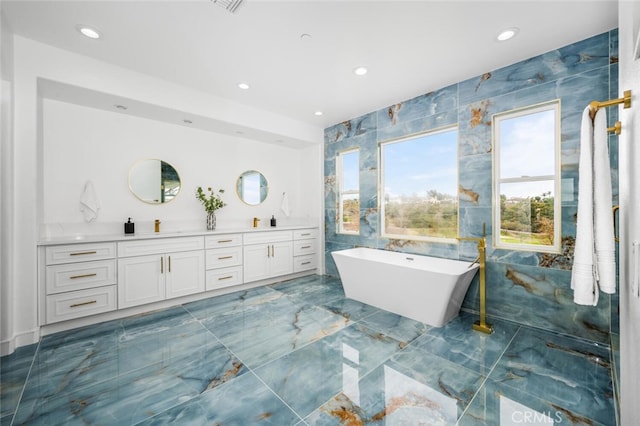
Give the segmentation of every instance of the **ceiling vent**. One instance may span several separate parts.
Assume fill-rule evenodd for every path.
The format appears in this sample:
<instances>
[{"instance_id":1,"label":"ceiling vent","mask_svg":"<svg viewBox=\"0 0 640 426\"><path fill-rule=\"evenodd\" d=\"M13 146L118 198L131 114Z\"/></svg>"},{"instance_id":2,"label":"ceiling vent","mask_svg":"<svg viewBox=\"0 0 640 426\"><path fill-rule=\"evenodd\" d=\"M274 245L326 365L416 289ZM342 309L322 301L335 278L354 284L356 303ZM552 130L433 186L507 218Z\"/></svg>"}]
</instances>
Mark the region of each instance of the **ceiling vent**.
<instances>
[{"instance_id":1,"label":"ceiling vent","mask_svg":"<svg viewBox=\"0 0 640 426\"><path fill-rule=\"evenodd\" d=\"M241 4L242 4L243 0L212 0L213 2L227 10L232 13L236 13L237 10Z\"/></svg>"}]
</instances>

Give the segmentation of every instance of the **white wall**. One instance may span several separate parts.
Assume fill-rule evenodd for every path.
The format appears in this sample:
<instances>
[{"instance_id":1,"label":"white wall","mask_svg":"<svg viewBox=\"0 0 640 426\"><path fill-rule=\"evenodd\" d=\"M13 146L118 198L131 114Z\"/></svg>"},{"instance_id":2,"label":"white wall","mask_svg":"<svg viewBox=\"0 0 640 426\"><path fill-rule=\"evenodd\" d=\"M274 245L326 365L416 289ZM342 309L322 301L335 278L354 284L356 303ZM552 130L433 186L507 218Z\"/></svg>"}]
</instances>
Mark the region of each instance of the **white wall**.
<instances>
[{"instance_id":1,"label":"white wall","mask_svg":"<svg viewBox=\"0 0 640 426\"><path fill-rule=\"evenodd\" d=\"M632 90L632 104L630 109L619 109L622 126L619 149L620 225L620 360L621 425L635 425L640 417L640 406L637 399L640 394L640 368L637 361L640 353L640 299L633 291L633 278L634 268L640 267L639 261L634 261L633 242L640 242L640 71L640 59L636 58L635 47L640 35L640 2L620 1L619 6L619 43L620 65L619 71L620 91Z\"/></svg>"},{"instance_id":2,"label":"white wall","mask_svg":"<svg viewBox=\"0 0 640 426\"><path fill-rule=\"evenodd\" d=\"M323 130L269 112L233 103L195 90L13 35L13 138L6 149L12 153L8 166L10 176L2 182L2 201L14 223L2 225L3 252L9 267L3 265L2 298L10 309L2 307L3 315L11 315L7 326L0 327L0 353L5 355L17 347L36 342L39 337L37 310L37 243L41 231L53 232L63 224L62 230L79 228L84 231L102 232L101 226L118 227L131 215L139 226L158 217L169 227L204 219L203 210L190 192L198 185L213 185L230 191L225 199L230 205L219 212L219 225L256 216L266 218L277 212L280 202L277 196L271 197L262 206L251 208L234 199L233 183L240 172L254 167L266 174L274 195L288 192L294 216L319 223L322 210L315 208L322 197L322 175L320 167L308 168L308 164L320 165L321 150L314 147L296 150L263 143L259 140L247 140L101 111L41 98L38 83L42 79L116 96L256 130L256 134L267 134L322 145ZM185 191L175 201L163 206L144 205L129 193L126 178L130 166L135 160L149 157L161 158L171 162L184 177ZM88 179L94 180L103 206L98 222L88 227L80 222L77 203L83 183ZM49 180L54 177L64 183L60 188L52 187ZM52 152L53 146L66 152L64 156ZM15 233L5 234L8 225Z\"/></svg>"},{"instance_id":3,"label":"white wall","mask_svg":"<svg viewBox=\"0 0 640 426\"><path fill-rule=\"evenodd\" d=\"M311 179L310 172L301 166L304 151L260 142L246 140L172 124L46 99L42 106L43 128L43 222L47 227L40 232L52 235L76 233L119 233L128 217L132 217L138 232L153 232L153 219L161 219L161 230L205 229L205 216L204 209L194 195L197 186L225 189L223 199L228 205L217 212L217 222L220 229L239 226L248 228L254 215L261 218L261 225L268 226L268 219L273 213L282 225L295 221L299 222L316 213L309 209L309 196L301 192L301 178ZM130 168L138 161L147 158L158 158L170 163L179 173L182 185L181 193L172 201L163 205L153 205L141 202L129 191L128 178ZM259 170L266 176L269 186L269 193L264 203L258 206L251 206L244 203L236 196L235 185L237 177L246 170ZM87 180L92 180L101 205L97 219L86 224L79 208L79 199ZM283 191L288 193L292 214L290 218L283 217L280 208Z\"/></svg>"},{"instance_id":4,"label":"white wall","mask_svg":"<svg viewBox=\"0 0 640 426\"><path fill-rule=\"evenodd\" d=\"M0 341L4 340L1 336L10 336L13 332L13 292L11 282L13 274L13 260L11 254L13 243L14 228L12 203L13 193L13 75L13 37L5 21L4 16L0 15L0 66L1 74L0 99L0 232L0 300ZM7 348L11 352L14 348Z\"/></svg>"}]
</instances>

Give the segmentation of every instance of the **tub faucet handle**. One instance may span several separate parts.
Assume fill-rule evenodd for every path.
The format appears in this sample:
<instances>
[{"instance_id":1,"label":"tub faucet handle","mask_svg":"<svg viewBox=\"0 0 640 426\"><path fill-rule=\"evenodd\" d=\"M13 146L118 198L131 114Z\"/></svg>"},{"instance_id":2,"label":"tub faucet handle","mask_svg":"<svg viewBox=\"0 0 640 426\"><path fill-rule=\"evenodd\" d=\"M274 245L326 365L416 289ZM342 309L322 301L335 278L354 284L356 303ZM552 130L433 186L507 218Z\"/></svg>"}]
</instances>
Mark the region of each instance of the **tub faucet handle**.
<instances>
[{"instance_id":1,"label":"tub faucet handle","mask_svg":"<svg viewBox=\"0 0 640 426\"><path fill-rule=\"evenodd\" d=\"M471 268L474 264L481 264L479 263L480 261L480 256L477 257L477 258L470 263L467 269Z\"/></svg>"}]
</instances>

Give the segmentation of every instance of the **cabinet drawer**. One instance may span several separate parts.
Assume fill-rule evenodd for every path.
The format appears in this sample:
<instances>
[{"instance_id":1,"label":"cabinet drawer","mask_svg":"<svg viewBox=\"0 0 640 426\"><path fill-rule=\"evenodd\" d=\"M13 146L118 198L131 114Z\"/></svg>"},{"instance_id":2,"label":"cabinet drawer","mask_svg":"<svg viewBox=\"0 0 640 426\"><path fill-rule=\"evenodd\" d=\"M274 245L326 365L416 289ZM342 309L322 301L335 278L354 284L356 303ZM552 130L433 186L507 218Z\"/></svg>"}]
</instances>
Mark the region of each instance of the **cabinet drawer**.
<instances>
[{"instance_id":1,"label":"cabinet drawer","mask_svg":"<svg viewBox=\"0 0 640 426\"><path fill-rule=\"evenodd\" d=\"M298 272L308 270L315 269L317 266L317 257L314 255L307 256L300 256L294 258L294 272Z\"/></svg>"},{"instance_id":2,"label":"cabinet drawer","mask_svg":"<svg viewBox=\"0 0 640 426\"><path fill-rule=\"evenodd\" d=\"M294 230L293 233L293 239L296 240L307 239L311 239L318 238L318 229L316 228L311 228L309 229L304 229Z\"/></svg>"},{"instance_id":3,"label":"cabinet drawer","mask_svg":"<svg viewBox=\"0 0 640 426\"><path fill-rule=\"evenodd\" d=\"M243 282L243 270L242 266L238 266L234 267L224 268L206 271L206 291L242 284Z\"/></svg>"},{"instance_id":4,"label":"cabinet drawer","mask_svg":"<svg viewBox=\"0 0 640 426\"><path fill-rule=\"evenodd\" d=\"M188 237L170 238L154 239L118 242L118 257L127 257L143 255L159 254L182 251L199 250L204 248L204 237L200 236Z\"/></svg>"},{"instance_id":5,"label":"cabinet drawer","mask_svg":"<svg viewBox=\"0 0 640 426\"><path fill-rule=\"evenodd\" d=\"M220 235L213 235L205 237L205 248L207 249L224 247L241 246L242 244L242 234L222 234Z\"/></svg>"},{"instance_id":6,"label":"cabinet drawer","mask_svg":"<svg viewBox=\"0 0 640 426\"><path fill-rule=\"evenodd\" d=\"M293 240L291 231L264 231L262 232L252 232L244 234L243 239L244 244L250 244L271 243L285 241L289 241Z\"/></svg>"},{"instance_id":7,"label":"cabinet drawer","mask_svg":"<svg viewBox=\"0 0 640 426\"><path fill-rule=\"evenodd\" d=\"M45 256L46 264L49 265L99 260L112 259L116 256L116 243L93 243L89 244L75 244L45 247Z\"/></svg>"},{"instance_id":8,"label":"cabinet drawer","mask_svg":"<svg viewBox=\"0 0 640 426\"><path fill-rule=\"evenodd\" d=\"M93 289L76 291L63 293L47 296L46 301L46 319L47 323L52 323L107 312L112 311L116 309L116 286L107 286Z\"/></svg>"},{"instance_id":9,"label":"cabinet drawer","mask_svg":"<svg viewBox=\"0 0 640 426\"><path fill-rule=\"evenodd\" d=\"M52 294L76 290L86 289L116 284L116 260L106 260L108 261L85 262L46 266L46 288L47 294Z\"/></svg>"},{"instance_id":10,"label":"cabinet drawer","mask_svg":"<svg viewBox=\"0 0 640 426\"><path fill-rule=\"evenodd\" d=\"M235 247L212 249L206 250L206 269L211 269L232 266L242 265L243 253L243 249L240 245Z\"/></svg>"},{"instance_id":11,"label":"cabinet drawer","mask_svg":"<svg viewBox=\"0 0 640 426\"><path fill-rule=\"evenodd\" d=\"M312 254L316 252L316 240L298 240L294 242L294 256L298 256L303 255Z\"/></svg>"}]
</instances>

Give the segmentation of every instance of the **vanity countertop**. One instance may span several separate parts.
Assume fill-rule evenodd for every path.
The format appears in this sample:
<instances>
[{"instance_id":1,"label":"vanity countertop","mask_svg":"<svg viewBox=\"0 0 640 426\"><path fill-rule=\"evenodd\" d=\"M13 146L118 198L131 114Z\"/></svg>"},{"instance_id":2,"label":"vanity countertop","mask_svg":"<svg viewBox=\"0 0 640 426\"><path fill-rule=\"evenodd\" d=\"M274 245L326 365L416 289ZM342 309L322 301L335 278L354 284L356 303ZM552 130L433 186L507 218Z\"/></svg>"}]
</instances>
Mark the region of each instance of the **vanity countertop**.
<instances>
[{"instance_id":1,"label":"vanity countertop","mask_svg":"<svg viewBox=\"0 0 640 426\"><path fill-rule=\"evenodd\" d=\"M142 233L126 234L122 233L118 234L89 234L63 235L39 238L38 246L45 246L67 244L71 244L103 242L138 240L181 237L219 235L237 233L248 233L263 232L280 231L315 228L319 227L312 225L296 225L294 226L262 227L254 228L228 228L218 229L214 231L197 230L187 231L171 231L155 233Z\"/></svg>"}]
</instances>

